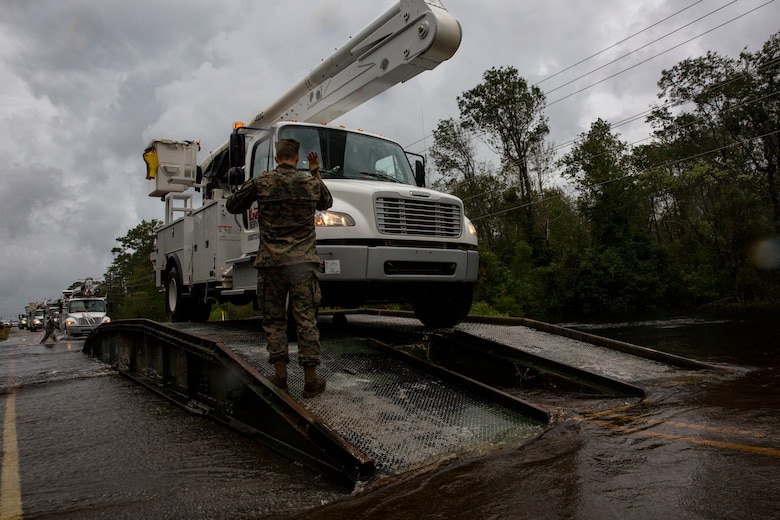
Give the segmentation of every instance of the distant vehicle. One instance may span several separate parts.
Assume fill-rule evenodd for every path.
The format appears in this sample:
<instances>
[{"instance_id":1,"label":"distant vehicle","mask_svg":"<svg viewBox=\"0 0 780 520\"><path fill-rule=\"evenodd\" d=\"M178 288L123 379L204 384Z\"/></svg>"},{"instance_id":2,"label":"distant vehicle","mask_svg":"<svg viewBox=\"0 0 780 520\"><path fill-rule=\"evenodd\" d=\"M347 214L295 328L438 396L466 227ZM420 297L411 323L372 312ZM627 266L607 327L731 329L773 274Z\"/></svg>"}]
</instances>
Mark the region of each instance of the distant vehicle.
<instances>
[{"instance_id":1,"label":"distant vehicle","mask_svg":"<svg viewBox=\"0 0 780 520\"><path fill-rule=\"evenodd\" d=\"M28 323L27 316L25 315L20 315L18 325L19 329L24 329L28 328Z\"/></svg>"},{"instance_id":2,"label":"distant vehicle","mask_svg":"<svg viewBox=\"0 0 780 520\"><path fill-rule=\"evenodd\" d=\"M76 336L90 333L97 327L103 323L109 323L110 319L107 315L107 305L105 299L94 297L78 297L76 298L71 298L67 303L64 320L60 319L60 329L71 336Z\"/></svg>"},{"instance_id":3,"label":"distant vehicle","mask_svg":"<svg viewBox=\"0 0 780 520\"><path fill-rule=\"evenodd\" d=\"M38 308L33 312L32 322L29 327L33 332L43 330L45 323L46 318L45 313L45 309Z\"/></svg>"}]
</instances>

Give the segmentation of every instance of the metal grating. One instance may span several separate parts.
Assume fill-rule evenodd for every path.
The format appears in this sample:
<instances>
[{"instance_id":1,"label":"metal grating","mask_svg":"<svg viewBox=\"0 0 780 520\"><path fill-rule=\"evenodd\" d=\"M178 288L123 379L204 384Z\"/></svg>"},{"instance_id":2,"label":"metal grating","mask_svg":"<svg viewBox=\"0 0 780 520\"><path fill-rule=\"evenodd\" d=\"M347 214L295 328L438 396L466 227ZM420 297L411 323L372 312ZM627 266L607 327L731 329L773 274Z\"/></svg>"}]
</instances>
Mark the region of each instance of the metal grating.
<instances>
[{"instance_id":1,"label":"metal grating","mask_svg":"<svg viewBox=\"0 0 780 520\"><path fill-rule=\"evenodd\" d=\"M323 338L323 360L319 373L329 381L326 392L313 399L302 399L303 375L297 364L297 344L290 344L291 360L289 374L290 395L345 439L374 460L378 475L396 474L430 465L453 456L481 452L504 442L516 442L541 434L544 426L522 415L426 373L405 365L378 351L367 347L362 339L350 337ZM176 324L177 328L221 341L246 360L262 374L271 375L271 368L267 361L264 338L258 322L258 330L215 329L213 325Z\"/></svg>"},{"instance_id":2,"label":"metal grating","mask_svg":"<svg viewBox=\"0 0 780 520\"><path fill-rule=\"evenodd\" d=\"M375 216L378 229L380 233L397 235L418 236L449 237L459 237L461 233L462 212L460 205L432 201L407 199L381 196L375 199Z\"/></svg>"},{"instance_id":3,"label":"metal grating","mask_svg":"<svg viewBox=\"0 0 780 520\"><path fill-rule=\"evenodd\" d=\"M636 384L645 381L668 377L679 373L680 369L674 366L561 336L519 325L503 325L463 322L452 328L476 336L497 342L513 348L621 381ZM424 328L416 318L393 317L355 314L349 316L350 323L380 328L411 331L442 330Z\"/></svg>"}]
</instances>

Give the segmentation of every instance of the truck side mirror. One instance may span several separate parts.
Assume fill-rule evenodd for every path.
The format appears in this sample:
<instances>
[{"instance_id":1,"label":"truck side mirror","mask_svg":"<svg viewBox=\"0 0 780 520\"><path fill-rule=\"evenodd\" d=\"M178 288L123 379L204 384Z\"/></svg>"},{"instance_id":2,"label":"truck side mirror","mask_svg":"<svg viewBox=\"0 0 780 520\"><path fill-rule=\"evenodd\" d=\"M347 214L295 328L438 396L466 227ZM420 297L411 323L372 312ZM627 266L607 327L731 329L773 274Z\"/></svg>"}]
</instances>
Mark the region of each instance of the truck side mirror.
<instances>
[{"instance_id":1,"label":"truck side mirror","mask_svg":"<svg viewBox=\"0 0 780 520\"><path fill-rule=\"evenodd\" d=\"M420 160L415 160L415 181L418 187L425 187L425 168L423 162Z\"/></svg>"},{"instance_id":2,"label":"truck side mirror","mask_svg":"<svg viewBox=\"0 0 780 520\"><path fill-rule=\"evenodd\" d=\"M228 182L230 186L239 187L244 184L245 180L245 176L244 169L239 167L231 167L228 173Z\"/></svg>"},{"instance_id":3,"label":"truck side mirror","mask_svg":"<svg viewBox=\"0 0 780 520\"><path fill-rule=\"evenodd\" d=\"M198 165L196 169L195 190L196 192L200 192L201 190L200 186L203 180L203 174L202 169L200 165Z\"/></svg>"},{"instance_id":4,"label":"truck side mirror","mask_svg":"<svg viewBox=\"0 0 780 520\"><path fill-rule=\"evenodd\" d=\"M229 145L229 159L231 167L242 168L245 164L245 154L246 150L245 139L245 134L241 133L240 134L237 129L230 134Z\"/></svg>"}]
</instances>

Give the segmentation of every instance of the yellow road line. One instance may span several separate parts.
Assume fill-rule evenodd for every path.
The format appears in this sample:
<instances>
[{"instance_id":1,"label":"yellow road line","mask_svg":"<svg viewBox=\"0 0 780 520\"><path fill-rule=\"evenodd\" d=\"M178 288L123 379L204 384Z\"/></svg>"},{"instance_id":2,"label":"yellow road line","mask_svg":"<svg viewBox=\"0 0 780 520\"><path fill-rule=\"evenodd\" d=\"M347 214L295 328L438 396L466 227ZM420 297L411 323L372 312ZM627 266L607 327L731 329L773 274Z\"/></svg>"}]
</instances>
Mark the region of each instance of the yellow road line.
<instances>
[{"instance_id":1,"label":"yellow road line","mask_svg":"<svg viewBox=\"0 0 780 520\"><path fill-rule=\"evenodd\" d=\"M636 407L636 404L632 403L622 406L597 412L590 411L586 414L591 417L597 417L615 414L622 411Z\"/></svg>"},{"instance_id":2,"label":"yellow road line","mask_svg":"<svg viewBox=\"0 0 780 520\"><path fill-rule=\"evenodd\" d=\"M771 456L780 457L780 449L769 448L714 440L691 437L681 435L662 433L636 428L623 426L601 420L578 417L574 420L588 422L605 428L638 435L655 438L659 438L715 447Z\"/></svg>"},{"instance_id":3,"label":"yellow road line","mask_svg":"<svg viewBox=\"0 0 780 520\"><path fill-rule=\"evenodd\" d=\"M628 415L616 414L610 414L606 417L617 419L621 419L650 424L664 424L682 428L734 435L751 436L751 437L762 438L766 437L765 433L747 430L706 426L697 424L663 420L652 419Z\"/></svg>"},{"instance_id":4,"label":"yellow road line","mask_svg":"<svg viewBox=\"0 0 780 520\"><path fill-rule=\"evenodd\" d=\"M759 438L766 438L766 433L748 430L707 426L690 423L645 418L635 415L627 415L621 412L637 407L635 403L622 406L611 409L595 412L589 412L584 414L591 418L605 418L627 420L649 424L667 424L675 427L706 431L725 434L748 436Z\"/></svg>"},{"instance_id":5,"label":"yellow road line","mask_svg":"<svg viewBox=\"0 0 780 520\"><path fill-rule=\"evenodd\" d=\"M16 520L22 518L22 509L21 490L19 474L19 464L17 440L15 406L15 392L12 388L6 399L6 406L3 431L3 447L2 470L0 481L0 520Z\"/></svg>"}]
</instances>

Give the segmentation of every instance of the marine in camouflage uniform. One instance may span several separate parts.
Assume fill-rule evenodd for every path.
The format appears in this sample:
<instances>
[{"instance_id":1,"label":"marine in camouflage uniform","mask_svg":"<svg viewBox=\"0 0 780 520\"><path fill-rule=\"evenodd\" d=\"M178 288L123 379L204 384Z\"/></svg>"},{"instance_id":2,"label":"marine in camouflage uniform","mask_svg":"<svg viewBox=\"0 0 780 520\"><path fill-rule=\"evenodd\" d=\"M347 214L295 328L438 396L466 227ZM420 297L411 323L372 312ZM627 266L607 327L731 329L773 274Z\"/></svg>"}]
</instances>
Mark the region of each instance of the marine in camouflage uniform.
<instances>
[{"instance_id":1,"label":"marine in camouflage uniform","mask_svg":"<svg viewBox=\"0 0 780 520\"><path fill-rule=\"evenodd\" d=\"M248 181L225 202L229 213L240 213L248 210L254 201L258 202L259 246L255 266L258 270L258 296L264 317L263 325L268 341L269 362L274 365L275 373L272 381L283 390L287 388L287 364L289 360L287 329L286 299L289 293L298 339L298 360L305 373L304 397L312 397L324 391L326 381L316 377L316 368L320 363L320 345L316 314L321 297L318 279L319 258L315 245L316 238L314 221L315 211L332 207L332 196L319 175L319 158L316 152L308 152L309 172L297 170L299 143L291 139L282 139L277 145L277 169L259 174Z\"/></svg>"}]
</instances>

